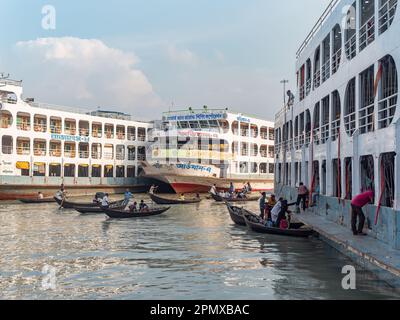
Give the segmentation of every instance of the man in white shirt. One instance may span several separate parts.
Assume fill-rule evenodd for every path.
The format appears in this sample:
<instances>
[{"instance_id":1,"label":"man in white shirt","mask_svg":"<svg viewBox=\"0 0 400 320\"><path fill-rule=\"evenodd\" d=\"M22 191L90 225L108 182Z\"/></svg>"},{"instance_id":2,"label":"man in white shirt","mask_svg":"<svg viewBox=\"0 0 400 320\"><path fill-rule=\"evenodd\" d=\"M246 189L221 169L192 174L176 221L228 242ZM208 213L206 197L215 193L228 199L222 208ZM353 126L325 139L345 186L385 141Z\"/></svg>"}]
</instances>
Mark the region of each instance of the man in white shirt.
<instances>
[{"instance_id":1,"label":"man in white shirt","mask_svg":"<svg viewBox=\"0 0 400 320\"><path fill-rule=\"evenodd\" d=\"M216 195L217 195L217 189L215 184L211 187L210 192L211 194Z\"/></svg>"},{"instance_id":2,"label":"man in white shirt","mask_svg":"<svg viewBox=\"0 0 400 320\"><path fill-rule=\"evenodd\" d=\"M280 213L282 209L282 198L280 198L275 206L272 208L271 213L272 222L275 224L277 221Z\"/></svg>"},{"instance_id":3,"label":"man in white shirt","mask_svg":"<svg viewBox=\"0 0 400 320\"><path fill-rule=\"evenodd\" d=\"M102 207L104 207L108 208L109 206L109 201L108 194L106 193L101 202Z\"/></svg>"}]
</instances>

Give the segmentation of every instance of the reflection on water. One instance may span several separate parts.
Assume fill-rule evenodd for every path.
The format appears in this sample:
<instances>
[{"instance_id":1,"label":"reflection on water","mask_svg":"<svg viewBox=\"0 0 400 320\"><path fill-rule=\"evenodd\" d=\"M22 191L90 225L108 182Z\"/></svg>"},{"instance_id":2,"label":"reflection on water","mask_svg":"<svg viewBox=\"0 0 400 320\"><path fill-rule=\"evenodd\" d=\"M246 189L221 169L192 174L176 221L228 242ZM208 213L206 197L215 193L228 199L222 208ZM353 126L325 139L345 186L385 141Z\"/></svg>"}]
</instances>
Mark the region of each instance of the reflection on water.
<instances>
[{"instance_id":1,"label":"reflection on water","mask_svg":"<svg viewBox=\"0 0 400 320\"><path fill-rule=\"evenodd\" d=\"M164 215L140 220L109 220L103 215L82 216L70 210L59 210L56 204L30 205L0 204L0 241L2 249L0 259L0 298L7 299L74 299L251 299L351 299L398 298L393 291L369 273L359 269L357 273L357 291L344 291L341 287L342 275L341 270L344 265L351 264L349 260L318 240L297 239L275 236L259 235L233 225L224 205L205 200L200 204L174 207ZM43 291L42 283L44 276L42 269L46 264L56 269L56 289ZM253 202L250 207L256 208L257 204Z\"/></svg>"}]
</instances>

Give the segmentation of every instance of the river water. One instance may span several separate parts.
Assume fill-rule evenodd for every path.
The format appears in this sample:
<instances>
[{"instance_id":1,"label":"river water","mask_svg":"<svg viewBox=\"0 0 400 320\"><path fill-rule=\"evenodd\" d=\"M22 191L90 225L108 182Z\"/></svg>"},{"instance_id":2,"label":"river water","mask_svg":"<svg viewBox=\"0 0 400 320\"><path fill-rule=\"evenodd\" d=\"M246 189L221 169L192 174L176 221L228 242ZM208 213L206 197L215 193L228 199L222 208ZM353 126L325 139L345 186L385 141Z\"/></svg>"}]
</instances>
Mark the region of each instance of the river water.
<instances>
[{"instance_id":1,"label":"river water","mask_svg":"<svg viewBox=\"0 0 400 320\"><path fill-rule=\"evenodd\" d=\"M111 220L102 215L83 216L71 210L59 210L56 204L25 205L19 204L0 204L0 298L5 299L376 299L399 298L396 293L369 273L357 267L357 290L347 291L342 289L342 266L353 264L349 260L317 239L300 239L256 234L232 223L224 205L205 200L201 204L172 207L165 215L144 219L122 220ZM245 206L256 210L257 202Z\"/></svg>"}]
</instances>

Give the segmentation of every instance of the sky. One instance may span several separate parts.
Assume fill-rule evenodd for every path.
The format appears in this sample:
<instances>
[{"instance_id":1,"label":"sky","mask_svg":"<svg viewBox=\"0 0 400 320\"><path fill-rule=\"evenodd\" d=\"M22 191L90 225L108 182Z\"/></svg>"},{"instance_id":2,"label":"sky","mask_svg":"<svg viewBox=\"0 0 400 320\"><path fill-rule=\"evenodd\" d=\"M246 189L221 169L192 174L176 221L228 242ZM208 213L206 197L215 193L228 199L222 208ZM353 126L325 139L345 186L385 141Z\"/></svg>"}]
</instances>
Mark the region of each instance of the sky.
<instances>
[{"instance_id":1,"label":"sky","mask_svg":"<svg viewBox=\"0 0 400 320\"><path fill-rule=\"evenodd\" d=\"M295 52L331 0L116 0L112 1L96 0L27 0L0 0L1 7L0 20L0 72L9 73L13 79L24 80L24 97L34 97L36 101L94 110L98 108L127 112L136 119L145 120L159 119L162 112L207 106L211 108L228 108L232 111L253 115L270 120L281 107L283 98L282 79L289 79L289 88L295 91Z\"/></svg>"}]
</instances>

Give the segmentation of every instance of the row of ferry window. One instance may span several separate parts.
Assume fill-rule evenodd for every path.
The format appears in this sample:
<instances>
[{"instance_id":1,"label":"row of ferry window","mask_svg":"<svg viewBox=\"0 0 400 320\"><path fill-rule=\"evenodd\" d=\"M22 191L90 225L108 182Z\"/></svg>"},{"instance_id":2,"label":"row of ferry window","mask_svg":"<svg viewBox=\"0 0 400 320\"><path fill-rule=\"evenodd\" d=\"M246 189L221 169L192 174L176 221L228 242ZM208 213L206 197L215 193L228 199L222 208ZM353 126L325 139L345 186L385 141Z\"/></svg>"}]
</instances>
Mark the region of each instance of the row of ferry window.
<instances>
[{"instance_id":1,"label":"row of ferry window","mask_svg":"<svg viewBox=\"0 0 400 320\"><path fill-rule=\"evenodd\" d=\"M319 190L320 194L351 200L353 196L353 173L354 157L347 157L342 160L333 159L331 165L331 169L332 189L329 195L327 191L327 165L326 160L321 161L313 161L311 182L305 180L302 176L302 171L301 162L294 163L294 174L295 180L293 184L297 186L300 182L305 182L311 191L315 192ZM374 155L369 155L361 156L359 160L359 182L360 192L371 190L375 193L375 189L379 187L378 192L379 197L377 200L381 199L381 203L373 203L388 207L393 207L395 196L395 160L396 154L393 152L389 153L384 153L379 156L378 167L374 162ZM282 164L277 164L276 182L288 185L292 185L291 176L291 166L287 163L283 169ZM305 176L308 177L308 162L305 162ZM285 175L282 170L286 170Z\"/></svg>"},{"instance_id":2,"label":"row of ferry window","mask_svg":"<svg viewBox=\"0 0 400 320\"><path fill-rule=\"evenodd\" d=\"M274 164L272 163L260 163L260 164L253 162L239 162L239 172L242 174L273 174L274 172Z\"/></svg>"},{"instance_id":3,"label":"row of ferry window","mask_svg":"<svg viewBox=\"0 0 400 320\"><path fill-rule=\"evenodd\" d=\"M266 126L259 127L255 124L245 123L241 122L239 127L239 121L234 121L231 126L228 121L224 120L211 120L209 121L188 121L186 122L182 121L178 122L178 128L181 129L193 129L193 130L205 128L215 128L216 131L222 130L223 133L228 133L230 128L234 135L239 135L245 137L258 138L259 135L262 139L274 141L274 128L264 127Z\"/></svg>"},{"instance_id":4,"label":"row of ferry window","mask_svg":"<svg viewBox=\"0 0 400 320\"><path fill-rule=\"evenodd\" d=\"M308 146L312 138L315 144L324 144L330 136L333 142L338 138L340 130L341 121L343 121L346 132L349 136L353 135L358 127L359 133L363 134L374 131L376 127L379 129L387 128L392 122L395 115L398 98L398 77L396 65L392 57L388 54L378 62L378 69L375 76L375 65L371 66L349 81L347 85L344 100L343 119L342 117L341 100L338 91L336 91L317 102L314 107L313 118L311 119L310 109L296 116L294 123L294 133L292 121L285 124L282 129L278 128L276 133L277 153L282 145L291 144L294 135L294 148L299 149L304 145ZM355 99L358 95L359 99Z\"/></svg>"},{"instance_id":5,"label":"row of ferry window","mask_svg":"<svg viewBox=\"0 0 400 320\"><path fill-rule=\"evenodd\" d=\"M397 4L397 0L360 0L358 9L355 1L347 13L346 20L346 27L344 31L344 39L345 55L349 61L357 55L357 34L358 38L359 53L375 40L376 29L375 26L378 25L378 29L379 35L385 32L392 23L396 12ZM338 23L317 48L314 53L313 62L309 58L297 73L299 92L299 98L301 102L311 91L317 88L324 82L330 78L331 74L335 74L339 68L342 54L342 29ZM359 26L358 34L356 31L357 19L359 19ZM374 14L377 9L379 15ZM359 9L360 15L356 14Z\"/></svg>"},{"instance_id":6,"label":"row of ferry window","mask_svg":"<svg viewBox=\"0 0 400 320\"><path fill-rule=\"evenodd\" d=\"M44 115L34 115L33 120L33 129L35 132L44 133L48 132L56 134L81 135L79 136L87 137L91 136L95 138L102 138L104 133L104 137L111 139L114 139L135 141L137 136L138 141L146 141L146 130L148 135L151 130L141 127L137 128L133 126L129 126L109 124L105 124L93 122L90 127L89 121L78 121L78 128L77 125L77 121L73 119L65 119L63 123L62 118L54 117L50 117L49 127L47 124L47 117ZM32 128L31 123L31 117L28 113L18 112L16 122L16 129L23 131L31 131ZM3 110L0 113L0 127L3 129L7 129L13 127L13 119L12 115L9 111Z\"/></svg>"},{"instance_id":7,"label":"row of ferry window","mask_svg":"<svg viewBox=\"0 0 400 320\"><path fill-rule=\"evenodd\" d=\"M132 161L137 160L142 161L146 159L146 149L143 145L137 148L134 146L116 145L108 144L92 143L90 148L89 143L64 142L64 144L58 140L52 140L48 141L41 139L33 139L33 149L31 149L31 140L26 137L17 137L15 148L14 150L13 136L3 135L1 141L1 146L2 154L15 154L24 156L28 156L32 155L40 157L50 156L51 157L59 157L87 159L124 160Z\"/></svg>"},{"instance_id":8,"label":"row of ferry window","mask_svg":"<svg viewBox=\"0 0 400 320\"><path fill-rule=\"evenodd\" d=\"M76 165L67 163L63 165L56 163L52 163L48 164L39 162L29 163L31 162L16 162L16 169L20 169L21 176L47 177L60 177L83 178L125 178L132 178L136 176L136 166L127 166L119 165L115 166L111 165L107 165L93 164L94 165L82 164ZM143 170L140 166L138 169L138 176Z\"/></svg>"}]
</instances>

